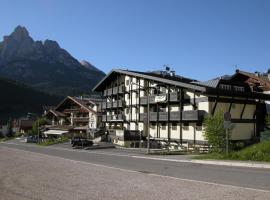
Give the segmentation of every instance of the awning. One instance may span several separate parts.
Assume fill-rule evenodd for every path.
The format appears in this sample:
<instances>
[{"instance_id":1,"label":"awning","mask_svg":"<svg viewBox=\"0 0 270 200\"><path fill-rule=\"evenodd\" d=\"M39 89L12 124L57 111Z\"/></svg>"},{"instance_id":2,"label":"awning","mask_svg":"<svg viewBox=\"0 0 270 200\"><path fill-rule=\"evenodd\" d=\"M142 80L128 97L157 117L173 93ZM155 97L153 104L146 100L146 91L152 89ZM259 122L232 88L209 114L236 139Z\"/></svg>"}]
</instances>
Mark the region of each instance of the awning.
<instances>
[{"instance_id":1,"label":"awning","mask_svg":"<svg viewBox=\"0 0 270 200\"><path fill-rule=\"evenodd\" d=\"M44 134L47 135L61 135L67 133L68 133L68 131L54 130L47 130L49 131L45 131Z\"/></svg>"}]
</instances>

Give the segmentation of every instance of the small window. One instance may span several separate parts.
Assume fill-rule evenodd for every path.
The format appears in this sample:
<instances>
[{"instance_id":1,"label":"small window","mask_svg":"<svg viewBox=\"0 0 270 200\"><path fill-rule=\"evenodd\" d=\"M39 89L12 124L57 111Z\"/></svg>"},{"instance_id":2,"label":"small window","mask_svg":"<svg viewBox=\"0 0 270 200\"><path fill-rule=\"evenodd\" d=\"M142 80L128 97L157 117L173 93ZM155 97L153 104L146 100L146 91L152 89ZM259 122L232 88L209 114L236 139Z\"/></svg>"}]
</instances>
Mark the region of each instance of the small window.
<instances>
[{"instance_id":1,"label":"small window","mask_svg":"<svg viewBox=\"0 0 270 200\"><path fill-rule=\"evenodd\" d=\"M196 123L196 131L202 131L202 123Z\"/></svg>"},{"instance_id":2,"label":"small window","mask_svg":"<svg viewBox=\"0 0 270 200\"><path fill-rule=\"evenodd\" d=\"M151 129L155 129L156 124L155 123L151 123L150 126Z\"/></svg>"},{"instance_id":3,"label":"small window","mask_svg":"<svg viewBox=\"0 0 270 200\"><path fill-rule=\"evenodd\" d=\"M184 123L183 126L183 130L189 130L189 124L188 123Z\"/></svg>"},{"instance_id":4,"label":"small window","mask_svg":"<svg viewBox=\"0 0 270 200\"><path fill-rule=\"evenodd\" d=\"M126 86L129 86L129 80L126 80Z\"/></svg>"},{"instance_id":5,"label":"small window","mask_svg":"<svg viewBox=\"0 0 270 200\"><path fill-rule=\"evenodd\" d=\"M164 130L166 130L166 123L162 123L161 125L161 129Z\"/></svg>"},{"instance_id":6,"label":"small window","mask_svg":"<svg viewBox=\"0 0 270 200\"><path fill-rule=\"evenodd\" d=\"M177 123L172 123L172 130L177 130Z\"/></svg>"},{"instance_id":7,"label":"small window","mask_svg":"<svg viewBox=\"0 0 270 200\"><path fill-rule=\"evenodd\" d=\"M129 108L126 108L126 114L129 114Z\"/></svg>"}]
</instances>

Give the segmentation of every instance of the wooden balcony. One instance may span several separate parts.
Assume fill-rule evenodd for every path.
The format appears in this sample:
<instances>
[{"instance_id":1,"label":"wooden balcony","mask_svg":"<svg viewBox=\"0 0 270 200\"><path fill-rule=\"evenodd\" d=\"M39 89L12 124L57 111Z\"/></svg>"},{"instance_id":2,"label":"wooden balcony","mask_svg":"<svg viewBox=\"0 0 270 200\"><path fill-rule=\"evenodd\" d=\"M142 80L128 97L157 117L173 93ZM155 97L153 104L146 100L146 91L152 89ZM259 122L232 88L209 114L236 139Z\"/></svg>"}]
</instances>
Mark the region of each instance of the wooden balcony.
<instances>
[{"instance_id":1,"label":"wooden balcony","mask_svg":"<svg viewBox=\"0 0 270 200\"><path fill-rule=\"evenodd\" d=\"M102 115L102 122L106 122L107 120L107 116L106 115Z\"/></svg>"},{"instance_id":2,"label":"wooden balcony","mask_svg":"<svg viewBox=\"0 0 270 200\"><path fill-rule=\"evenodd\" d=\"M117 108L118 106L118 101L114 101L116 102L113 102L113 108Z\"/></svg>"},{"instance_id":3,"label":"wooden balcony","mask_svg":"<svg viewBox=\"0 0 270 200\"><path fill-rule=\"evenodd\" d=\"M159 121L168 121L168 112L159 112Z\"/></svg>"},{"instance_id":4,"label":"wooden balcony","mask_svg":"<svg viewBox=\"0 0 270 200\"><path fill-rule=\"evenodd\" d=\"M180 119L180 111L173 111L171 112L170 113L170 120L173 121L179 121Z\"/></svg>"},{"instance_id":5,"label":"wooden balcony","mask_svg":"<svg viewBox=\"0 0 270 200\"><path fill-rule=\"evenodd\" d=\"M112 102L107 102L107 108L112 108Z\"/></svg>"},{"instance_id":6,"label":"wooden balcony","mask_svg":"<svg viewBox=\"0 0 270 200\"><path fill-rule=\"evenodd\" d=\"M103 96L107 96L108 94L107 90L105 89L103 93Z\"/></svg>"},{"instance_id":7,"label":"wooden balcony","mask_svg":"<svg viewBox=\"0 0 270 200\"><path fill-rule=\"evenodd\" d=\"M111 88L107 90L107 94L108 96L112 95L112 88Z\"/></svg>"},{"instance_id":8,"label":"wooden balcony","mask_svg":"<svg viewBox=\"0 0 270 200\"><path fill-rule=\"evenodd\" d=\"M147 96L143 96L145 97L141 97L140 100L140 104L143 105L147 105Z\"/></svg>"},{"instance_id":9,"label":"wooden balcony","mask_svg":"<svg viewBox=\"0 0 270 200\"><path fill-rule=\"evenodd\" d=\"M120 85L119 88L118 93L123 94L125 90L125 89L124 85Z\"/></svg>"},{"instance_id":10,"label":"wooden balcony","mask_svg":"<svg viewBox=\"0 0 270 200\"><path fill-rule=\"evenodd\" d=\"M118 92L118 87L114 87L113 89L112 87L113 93L115 96Z\"/></svg>"},{"instance_id":11,"label":"wooden balcony","mask_svg":"<svg viewBox=\"0 0 270 200\"><path fill-rule=\"evenodd\" d=\"M180 99L178 93L179 92L171 92L169 96L169 101L172 102L178 102Z\"/></svg>"},{"instance_id":12,"label":"wooden balcony","mask_svg":"<svg viewBox=\"0 0 270 200\"><path fill-rule=\"evenodd\" d=\"M74 117L73 120L75 122L89 122L89 117Z\"/></svg>"},{"instance_id":13,"label":"wooden balcony","mask_svg":"<svg viewBox=\"0 0 270 200\"><path fill-rule=\"evenodd\" d=\"M148 120L153 121L157 121L157 112L150 112L150 119Z\"/></svg>"},{"instance_id":14,"label":"wooden balcony","mask_svg":"<svg viewBox=\"0 0 270 200\"><path fill-rule=\"evenodd\" d=\"M107 102L102 102L102 109L106 109L107 107Z\"/></svg>"},{"instance_id":15,"label":"wooden balcony","mask_svg":"<svg viewBox=\"0 0 270 200\"><path fill-rule=\"evenodd\" d=\"M185 121L194 121L203 120L206 115L206 112L203 110L190 110L188 111L182 111L182 120Z\"/></svg>"}]
</instances>

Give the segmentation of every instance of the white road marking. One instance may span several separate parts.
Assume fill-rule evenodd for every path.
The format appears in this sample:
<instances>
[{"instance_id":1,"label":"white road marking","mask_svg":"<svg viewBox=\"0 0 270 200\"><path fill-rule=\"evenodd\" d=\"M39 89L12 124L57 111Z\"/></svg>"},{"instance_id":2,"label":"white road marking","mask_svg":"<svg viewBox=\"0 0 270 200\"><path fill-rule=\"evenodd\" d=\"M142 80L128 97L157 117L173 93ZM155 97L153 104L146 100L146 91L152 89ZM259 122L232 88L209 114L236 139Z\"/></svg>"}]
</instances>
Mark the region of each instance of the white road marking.
<instances>
[{"instance_id":1,"label":"white road marking","mask_svg":"<svg viewBox=\"0 0 270 200\"><path fill-rule=\"evenodd\" d=\"M19 149L15 149L17 150L33 154L35 154L47 157L53 158L57 157L57 158L75 163L79 163L89 165L100 167L117 170L126 172L137 173L152 176L164 178L169 178L169 179L185 181L198 183L211 185L223 187L227 187L240 189L249 190L253 191L260 192L270 193L270 190L258 189L246 187L230 185L228 184L222 184L204 181L189 179L174 177L169 176L150 173L145 174L145 173L133 170L131 170L115 167L92 163L84 161L78 161L70 159L64 158L58 156L54 156L40 153L29 151ZM14 150L14 148L6 147L3 148L8 148Z\"/></svg>"}]
</instances>

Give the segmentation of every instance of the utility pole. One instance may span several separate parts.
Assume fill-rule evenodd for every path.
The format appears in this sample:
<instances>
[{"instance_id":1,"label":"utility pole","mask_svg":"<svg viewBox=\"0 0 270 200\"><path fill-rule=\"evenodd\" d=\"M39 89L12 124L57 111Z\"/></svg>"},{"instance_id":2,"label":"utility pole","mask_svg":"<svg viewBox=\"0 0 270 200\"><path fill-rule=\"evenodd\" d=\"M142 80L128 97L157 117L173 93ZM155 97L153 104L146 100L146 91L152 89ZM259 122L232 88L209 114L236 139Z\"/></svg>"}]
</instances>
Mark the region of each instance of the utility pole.
<instances>
[{"instance_id":1,"label":"utility pole","mask_svg":"<svg viewBox=\"0 0 270 200\"><path fill-rule=\"evenodd\" d=\"M149 128L150 122L149 124L150 120L150 100L149 87L149 83L148 81L147 96L147 134L148 132L147 136L148 134L147 139L148 139L147 142L147 154L151 153L150 152L150 126Z\"/></svg>"}]
</instances>

